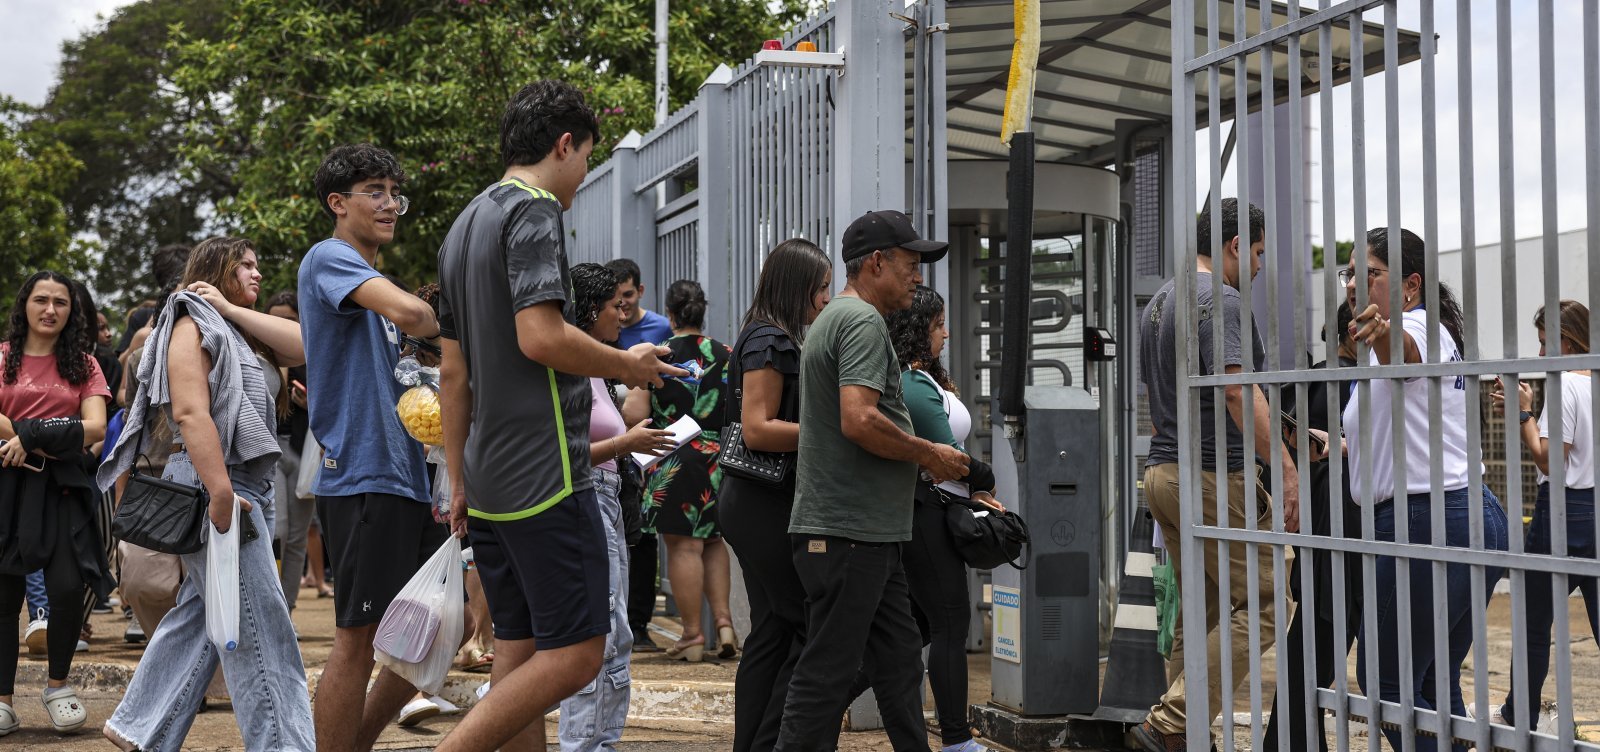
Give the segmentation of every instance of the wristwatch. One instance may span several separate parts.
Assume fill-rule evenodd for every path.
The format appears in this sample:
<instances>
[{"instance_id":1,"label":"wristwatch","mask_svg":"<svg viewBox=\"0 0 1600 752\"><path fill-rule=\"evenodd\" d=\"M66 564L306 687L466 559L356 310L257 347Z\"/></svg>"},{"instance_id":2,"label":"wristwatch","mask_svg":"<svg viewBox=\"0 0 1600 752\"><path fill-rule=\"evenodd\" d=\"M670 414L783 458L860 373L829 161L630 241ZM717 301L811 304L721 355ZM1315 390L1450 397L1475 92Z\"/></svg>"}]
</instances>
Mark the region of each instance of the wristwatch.
<instances>
[{"instance_id":1,"label":"wristwatch","mask_svg":"<svg viewBox=\"0 0 1600 752\"><path fill-rule=\"evenodd\" d=\"M1520 411L1519 420L1519 424L1528 422L1536 417L1531 412L1524 410Z\"/></svg>"}]
</instances>

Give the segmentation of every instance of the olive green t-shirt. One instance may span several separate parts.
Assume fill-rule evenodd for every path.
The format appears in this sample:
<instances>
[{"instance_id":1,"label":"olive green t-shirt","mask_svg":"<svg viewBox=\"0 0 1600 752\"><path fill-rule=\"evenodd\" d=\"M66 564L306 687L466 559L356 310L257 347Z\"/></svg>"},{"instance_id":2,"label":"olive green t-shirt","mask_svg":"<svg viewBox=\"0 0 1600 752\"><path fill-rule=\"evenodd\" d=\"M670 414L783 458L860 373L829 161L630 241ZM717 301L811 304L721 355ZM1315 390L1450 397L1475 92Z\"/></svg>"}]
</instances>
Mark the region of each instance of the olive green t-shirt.
<instances>
[{"instance_id":1,"label":"olive green t-shirt","mask_svg":"<svg viewBox=\"0 0 1600 752\"><path fill-rule=\"evenodd\" d=\"M900 365L894 352L884 318L875 308L855 297L834 297L807 332L802 352L800 382L800 427L796 494L789 531L794 534L835 536L866 542L901 542L910 540L917 464L880 458L843 436L840 425L840 388L851 385L865 386L881 393L876 409L903 431L913 433L912 422L902 398Z\"/></svg>"}]
</instances>

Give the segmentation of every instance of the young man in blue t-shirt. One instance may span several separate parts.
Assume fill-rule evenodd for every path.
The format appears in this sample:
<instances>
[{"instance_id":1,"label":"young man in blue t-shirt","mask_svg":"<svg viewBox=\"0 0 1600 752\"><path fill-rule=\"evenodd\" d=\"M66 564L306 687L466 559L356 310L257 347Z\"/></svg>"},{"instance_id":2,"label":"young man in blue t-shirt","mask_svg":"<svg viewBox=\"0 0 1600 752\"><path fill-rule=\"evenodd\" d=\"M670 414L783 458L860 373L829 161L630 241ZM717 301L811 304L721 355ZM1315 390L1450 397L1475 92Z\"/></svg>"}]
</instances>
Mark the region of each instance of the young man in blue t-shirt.
<instances>
[{"instance_id":1,"label":"young man in blue t-shirt","mask_svg":"<svg viewBox=\"0 0 1600 752\"><path fill-rule=\"evenodd\" d=\"M446 539L448 528L433 516L428 494L423 447L400 424L395 407L404 388L392 376L400 354L402 333L420 338L437 338L440 329L431 306L385 278L375 267L380 246L393 240L395 225L410 203L399 191L407 176L391 153L367 144L338 146L325 157L313 178L317 197L334 223L332 236L309 249L297 273L302 333L307 359L307 392L310 429L325 451L314 485L319 518L335 575L336 628L333 647L316 692L314 714L318 750L330 752L371 748L380 732L416 690L405 680L383 669L369 694L366 687L374 663L373 636L391 600Z\"/></svg>"},{"instance_id":2,"label":"young man in blue t-shirt","mask_svg":"<svg viewBox=\"0 0 1600 752\"><path fill-rule=\"evenodd\" d=\"M625 349L641 343L661 344L673 336L669 318L660 314L643 308L645 286L642 279L640 267L630 259L623 258L610 261L606 265L618 278L618 292L621 296L624 319L618 342L619 346Z\"/></svg>"}]
</instances>

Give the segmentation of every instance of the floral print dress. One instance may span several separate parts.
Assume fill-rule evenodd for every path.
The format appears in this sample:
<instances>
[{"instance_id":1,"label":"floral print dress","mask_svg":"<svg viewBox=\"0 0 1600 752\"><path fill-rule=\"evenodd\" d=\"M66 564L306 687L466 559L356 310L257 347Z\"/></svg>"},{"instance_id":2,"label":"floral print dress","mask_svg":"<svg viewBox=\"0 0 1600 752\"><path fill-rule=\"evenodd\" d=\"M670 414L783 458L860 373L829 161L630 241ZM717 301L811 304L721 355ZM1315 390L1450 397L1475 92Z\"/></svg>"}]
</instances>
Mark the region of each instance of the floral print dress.
<instances>
[{"instance_id":1,"label":"floral print dress","mask_svg":"<svg viewBox=\"0 0 1600 752\"><path fill-rule=\"evenodd\" d=\"M702 539L722 537L716 518L716 501L722 475L717 461L729 394L726 379L731 350L727 345L703 335L687 334L673 337L663 344L672 351L666 362L678 365L693 360L702 371L699 379L667 379L662 387L651 392L652 427L665 428L686 415L692 416L702 429L701 435L691 440L660 461L648 472L643 501L643 519L645 532L686 536Z\"/></svg>"}]
</instances>

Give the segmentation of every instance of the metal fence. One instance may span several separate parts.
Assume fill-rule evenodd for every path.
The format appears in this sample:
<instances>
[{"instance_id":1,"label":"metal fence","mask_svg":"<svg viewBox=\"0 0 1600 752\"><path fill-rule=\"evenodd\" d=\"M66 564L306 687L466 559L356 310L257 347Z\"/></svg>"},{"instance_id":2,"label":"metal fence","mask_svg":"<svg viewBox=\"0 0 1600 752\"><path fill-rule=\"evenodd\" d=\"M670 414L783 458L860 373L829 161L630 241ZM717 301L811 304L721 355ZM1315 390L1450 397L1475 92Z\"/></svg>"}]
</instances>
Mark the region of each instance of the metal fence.
<instances>
[{"instance_id":1,"label":"metal fence","mask_svg":"<svg viewBox=\"0 0 1600 752\"><path fill-rule=\"evenodd\" d=\"M1497 375L1510 386L1524 373L1546 372L1551 416L1567 401L1558 373L1600 367L1600 356L1559 352L1556 121L1576 119L1583 133L1582 194L1590 249L1600 248L1600 3L1560 6L1581 16L1582 69L1556 74L1555 1L1494 4L1492 25L1474 34L1473 10L1488 3L1379 0L1320 1L1316 10L1277 4L1198 0L1173 4L1173 201L1168 228L1176 261L1179 332L1212 327L1215 362L1222 359L1223 316L1197 310L1197 211L1210 205L1213 237L1221 236L1220 201L1225 194L1253 198L1266 212L1267 238L1301 237L1315 225L1330 248L1344 219L1359 241L1350 266L1356 283L1341 286L1335 263L1309 276L1310 247L1275 248L1273 259L1294 265L1291 289L1280 289L1279 274L1266 275L1265 293L1274 312L1280 296L1293 296L1294 321L1263 320L1268 363L1279 363L1279 329L1293 325L1296 353L1291 369L1258 371L1247 356L1241 374L1202 373L1198 337L1178 337L1179 507L1184 624L1206 624L1208 597L1222 604L1216 666L1208 657L1199 628L1190 628L1182 667L1189 677L1220 675L1221 707L1210 707L1201 678L1190 680L1186 731L1190 749L1207 749L1212 719L1222 710L1228 730L1237 695L1248 701L1250 748L1261 743L1274 695L1289 694L1286 654L1314 655L1319 620L1303 618L1301 642L1289 645L1291 556L1306 564L1314 551L1330 551L1331 589L1318 590L1311 565L1299 567L1300 616L1318 613L1318 598L1332 598L1334 646L1358 637L1362 668L1352 674L1338 649L1331 686L1319 688L1309 672L1298 688L1308 700L1278 712L1333 716L1327 732L1336 749L1364 748L1430 749L1450 742L1482 749L1600 749L1575 737L1572 646L1567 594L1583 580L1600 576L1600 561L1568 555L1568 536L1600 537L1591 508L1566 503L1563 441L1600 442L1600 435L1564 439L1560 420L1550 421L1549 552L1530 553L1521 514L1500 514L1525 507L1520 461L1506 462L1506 499L1485 498L1483 469L1485 457L1480 376ZM1260 520L1245 512L1242 523L1205 524L1205 511L1213 503L1217 520L1229 520L1227 483L1209 499L1200 492L1202 474L1228 470L1198 463L1202 396L1218 404L1212 431L1225 437L1225 391L1264 392L1266 481L1274 490L1297 478L1301 492L1300 534L1288 532L1280 498ZM1328 312L1351 294L1358 312L1375 303L1401 332L1404 283L1420 274L1424 345L1409 356L1400 336L1358 352L1358 366L1309 370L1304 332L1308 296L1322 296ZM1547 358L1517 359L1517 339L1535 334L1507 325L1505 343L1475 342L1476 319L1515 310L1515 275L1530 260L1515 256L1516 192L1533 175L1539 185ZM1475 248L1478 226L1496 218L1508 301L1479 298L1476 260L1466 258L1461 301L1466 335L1459 358L1448 357L1437 271L1440 205L1459 200L1463 248ZM1325 383L1334 445L1342 432L1353 456L1348 472L1361 510L1355 519L1312 493L1309 462L1292 469L1281 455L1284 400L1294 399L1292 442L1308 448L1308 389ZM1317 91L1320 143L1275 143L1282 117L1293 134L1305 133L1304 71L1332 71L1381 57L1383 97L1369 99L1359 74L1347 84L1348 106L1336 101L1333 85ZM1529 647L1550 644L1555 721L1549 734L1534 732L1527 665ZM1399 24L1401 8L1420 19L1420 100L1401 104ZM1538 159L1530 165L1516 155L1513 91L1538 91ZM1428 245L1420 267L1399 253L1403 208L1421 207L1418 233ZM1242 408L1244 467L1257 466L1256 403L1247 397ZM1239 330L1244 343L1255 337L1250 274L1241 274ZM1496 98L1500 117L1490 139L1473 119L1475 97ZM1246 623L1243 638L1229 633L1230 579L1256 584L1231 616ZM1387 263L1361 252L1366 230L1385 227L1391 240ZM1321 216L1314 216L1301 194L1313 158L1320 163ZM1456 122L1440 120L1440 70L1456 80ZM1512 48L1513 20L1537 20L1538 49ZM1382 123L1385 156L1370 166L1363 124ZM1278 748L1317 748L1313 724L1296 740L1280 717ZM1533 600L1551 603L1554 635L1530 627ZM1401 146L1420 132L1420 174L1402 170ZM1344 433L1339 402L1340 383L1353 381L1352 430ZM1491 619L1491 590L1502 575L1510 582L1509 605ZM1440 149L1454 149L1460 165L1454 185L1441 182ZM1491 192L1473 182L1480 162L1499 165L1499 185ZM1221 147L1225 116L1230 116L1239 147L1229 168ZM1263 686L1266 648L1276 643L1280 660L1274 685ZM1504 725L1490 720L1509 692L1518 699L1517 712ZM1354 591L1365 605L1352 635L1344 618ZM1311 512L1326 503L1330 529L1311 534ZM1394 484L1377 489L1373 470L1392 461ZM1234 675L1228 655L1248 650L1248 676ZM1495 76L1475 76L1471 60L1494 56ZM1500 452L1520 458L1522 439L1513 429ZM1383 185L1383 209L1368 211L1369 185ZM1331 488L1340 489L1346 469L1337 460L1328 466ZM1383 41L1373 50L1362 24L1381 23ZM1349 205L1335 205L1339 175L1348 175ZM1256 474L1243 472L1244 499L1257 499ZM1490 640L1510 644L1510 661L1490 655ZM1517 424L1517 401L1508 398L1502 412L1507 425ZM1600 265L1590 260L1588 292L1600 289ZM1449 703L1460 672L1469 689L1461 702ZM1456 54L1441 58L1438 39L1451 39ZM1210 176L1209 193L1194 190L1203 168ZM1245 548L1243 572L1225 553ZM1210 121L1196 130L1197 96ZM1335 323L1312 322L1336 343ZM1345 559L1359 560L1359 574L1346 578ZM1456 425L1464 425L1464 446L1451 446ZM1215 582L1204 573L1207 555L1215 556ZM1374 445L1392 444L1392 456L1374 457ZM1375 287L1387 296L1369 301L1369 273ZM1213 295L1221 299L1221 275L1212 275ZM1234 735L1225 731L1220 748L1234 749ZM1465 483L1452 482L1462 463L1464 452ZM1536 57L1536 75L1518 63Z\"/></svg>"},{"instance_id":2,"label":"metal fence","mask_svg":"<svg viewBox=\"0 0 1600 752\"><path fill-rule=\"evenodd\" d=\"M832 217L834 213L834 89L837 72L831 69L759 65L753 58L734 69L720 68L707 79L696 98L647 135L625 138L605 165L591 174L580 189L567 221L575 242L570 244L573 262L629 257L639 263L644 277L660 295L673 280L685 278L701 281L711 301L706 332L731 342L743 314L751 302L763 259L777 243L792 237L804 237L832 253ZM832 7L791 29L780 41L785 50L807 40L826 52L839 46Z\"/></svg>"}]
</instances>

